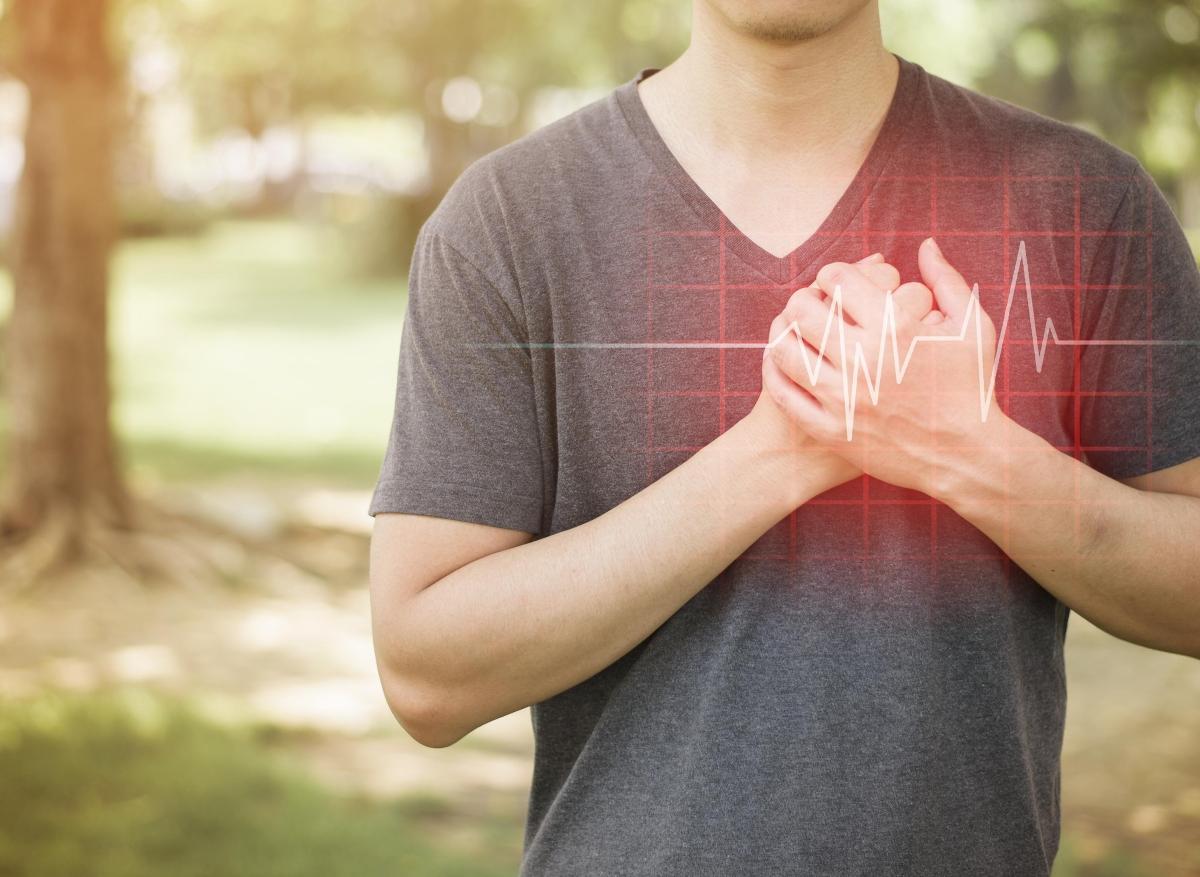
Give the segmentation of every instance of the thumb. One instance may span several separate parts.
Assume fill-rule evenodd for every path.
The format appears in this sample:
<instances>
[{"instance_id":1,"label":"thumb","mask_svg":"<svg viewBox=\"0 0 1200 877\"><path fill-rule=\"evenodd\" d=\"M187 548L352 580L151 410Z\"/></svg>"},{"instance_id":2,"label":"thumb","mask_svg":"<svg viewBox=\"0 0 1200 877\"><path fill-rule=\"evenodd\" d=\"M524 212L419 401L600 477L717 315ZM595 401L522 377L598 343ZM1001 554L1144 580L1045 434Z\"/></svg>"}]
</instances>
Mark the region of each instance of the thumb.
<instances>
[{"instance_id":1,"label":"thumb","mask_svg":"<svg viewBox=\"0 0 1200 877\"><path fill-rule=\"evenodd\" d=\"M922 242L918 255L918 265L924 281L933 292L938 309L958 323L963 319L971 299L971 288L959 272L946 259L934 239L930 237Z\"/></svg>"}]
</instances>

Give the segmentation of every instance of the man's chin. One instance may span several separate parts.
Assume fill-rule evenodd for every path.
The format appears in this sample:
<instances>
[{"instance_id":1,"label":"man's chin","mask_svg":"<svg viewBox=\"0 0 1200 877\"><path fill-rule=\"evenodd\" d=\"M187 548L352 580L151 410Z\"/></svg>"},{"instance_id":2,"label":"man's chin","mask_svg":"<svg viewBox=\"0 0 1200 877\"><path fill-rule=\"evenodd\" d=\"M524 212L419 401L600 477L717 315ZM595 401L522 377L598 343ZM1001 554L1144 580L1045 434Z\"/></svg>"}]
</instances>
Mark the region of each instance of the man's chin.
<instances>
[{"instance_id":1,"label":"man's chin","mask_svg":"<svg viewBox=\"0 0 1200 877\"><path fill-rule=\"evenodd\" d=\"M805 42L824 35L837 26L837 21L789 18L760 18L733 22L738 31L747 36L767 42L786 44Z\"/></svg>"},{"instance_id":2,"label":"man's chin","mask_svg":"<svg viewBox=\"0 0 1200 877\"><path fill-rule=\"evenodd\" d=\"M836 28L870 1L817 3L777 2L744 2L740 0L708 0L732 29L743 35L762 41L783 44L801 43L823 36Z\"/></svg>"}]
</instances>

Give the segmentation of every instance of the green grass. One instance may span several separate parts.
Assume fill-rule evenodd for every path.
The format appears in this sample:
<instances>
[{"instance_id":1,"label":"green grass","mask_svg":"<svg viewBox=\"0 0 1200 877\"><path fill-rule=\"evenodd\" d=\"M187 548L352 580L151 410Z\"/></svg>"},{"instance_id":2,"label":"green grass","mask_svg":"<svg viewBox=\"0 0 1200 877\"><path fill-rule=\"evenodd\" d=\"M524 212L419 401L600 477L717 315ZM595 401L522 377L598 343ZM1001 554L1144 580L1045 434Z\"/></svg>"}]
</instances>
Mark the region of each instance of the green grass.
<instances>
[{"instance_id":1,"label":"green grass","mask_svg":"<svg viewBox=\"0 0 1200 877\"><path fill-rule=\"evenodd\" d=\"M405 296L403 277L388 281L359 279L335 229L289 221L228 221L217 222L202 236L124 240L113 258L111 295L113 378L116 394L113 418L132 471L153 477L193 479L236 473L306 477L357 486L370 486L379 470L390 421ZM8 311L10 281L6 274L0 284L0 318Z\"/></svg>"},{"instance_id":2,"label":"green grass","mask_svg":"<svg viewBox=\"0 0 1200 877\"><path fill-rule=\"evenodd\" d=\"M292 475L296 473L366 484L377 474L390 419L404 298L404 283L356 281L332 230L290 222L219 222L205 237L126 242L114 263L114 342L117 384L120 389L115 415L134 465L169 476L217 474L234 470Z\"/></svg>"},{"instance_id":3,"label":"green grass","mask_svg":"<svg viewBox=\"0 0 1200 877\"><path fill-rule=\"evenodd\" d=\"M182 702L133 687L86 696L51 692L0 707L0 875L126 877L221 875L225 877L371 877L378 874L411 877L495 877L517 873L520 855L520 825L508 814L460 816L450 802L428 792L382 804L336 794L321 786L277 751L290 736L276 727L214 722ZM1129 850L1113 849L1097 860L1083 860L1068 834L1055 864L1054 877L1144 877L1148 874ZM431 829L469 820L473 852L455 848Z\"/></svg>"},{"instance_id":4,"label":"green grass","mask_svg":"<svg viewBox=\"0 0 1200 877\"><path fill-rule=\"evenodd\" d=\"M1185 228L1184 230L1190 246L1198 261L1200 261L1200 227L1196 228Z\"/></svg>"},{"instance_id":5,"label":"green grass","mask_svg":"<svg viewBox=\"0 0 1200 877\"><path fill-rule=\"evenodd\" d=\"M328 791L263 744L250 727L218 725L176 701L165 700L135 688L99 695L47 694L0 708L0 875L119 877L209 877L310 877L512 875L519 862L519 825L480 826L488 851L473 856L429 839L423 828L452 817L445 805L427 795L384 804L343 797Z\"/></svg>"},{"instance_id":6,"label":"green grass","mask_svg":"<svg viewBox=\"0 0 1200 877\"><path fill-rule=\"evenodd\" d=\"M1142 866L1133 852L1120 848L1107 852L1095 861L1085 861L1078 851L1076 841L1068 835L1064 835L1053 868L1053 877L1150 877L1151 873Z\"/></svg>"}]
</instances>

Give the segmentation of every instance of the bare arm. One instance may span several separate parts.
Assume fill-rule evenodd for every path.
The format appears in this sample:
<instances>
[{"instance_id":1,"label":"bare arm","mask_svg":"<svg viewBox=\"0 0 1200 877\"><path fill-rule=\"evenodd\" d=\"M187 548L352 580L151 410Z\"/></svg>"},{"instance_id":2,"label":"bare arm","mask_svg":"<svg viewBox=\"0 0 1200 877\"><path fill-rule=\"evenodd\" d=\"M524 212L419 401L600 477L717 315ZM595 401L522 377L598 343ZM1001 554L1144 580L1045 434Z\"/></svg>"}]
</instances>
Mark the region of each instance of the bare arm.
<instances>
[{"instance_id":1,"label":"bare arm","mask_svg":"<svg viewBox=\"0 0 1200 877\"><path fill-rule=\"evenodd\" d=\"M819 450L764 393L747 416L658 481L604 514L577 527L532 542L528 533L418 515L379 514L372 542L371 589L375 647L383 687L392 711L415 739L430 746L448 746L482 723L559 693L601 671L647 637L785 515L813 497L861 473L836 454ZM896 285L899 274L876 253L856 263L877 283ZM917 319L929 313L932 296L926 291L899 299L900 308ZM773 360L763 358L764 383L779 376ZM772 338L783 328L778 319L769 332Z\"/></svg>"},{"instance_id":2,"label":"bare arm","mask_svg":"<svg viewBox=\"0 0 1200 877\"><path fill-rule=\"evenodd\" d=\"M775 523L803 502L857 474L838 458L781 441L773 407L762 397L755 410L671 472L608 512L575 528L531 542L529 534L423 516L380 514L372 541L371 590L377 659L385 693L395 715L414 738L429 746L448 746L479 725L565 690L603 669L641 642Z\"/></svg>"},{"instance_id":3,"label":"bare arm","mask_svg":"<svg viewBox=\"0 0 1200 877\"><path fill-rule=\"evenodd\" d=\"M1098 472L1060 451L1012 422L1000 418L995 453L974 455L946 481L940 498L987 535L1037 581L1075 611L1109 633L1144 646L1200 658L1200 488L1200 461L1195 460L1123 483Z\"/></svg>"}]
</instances>

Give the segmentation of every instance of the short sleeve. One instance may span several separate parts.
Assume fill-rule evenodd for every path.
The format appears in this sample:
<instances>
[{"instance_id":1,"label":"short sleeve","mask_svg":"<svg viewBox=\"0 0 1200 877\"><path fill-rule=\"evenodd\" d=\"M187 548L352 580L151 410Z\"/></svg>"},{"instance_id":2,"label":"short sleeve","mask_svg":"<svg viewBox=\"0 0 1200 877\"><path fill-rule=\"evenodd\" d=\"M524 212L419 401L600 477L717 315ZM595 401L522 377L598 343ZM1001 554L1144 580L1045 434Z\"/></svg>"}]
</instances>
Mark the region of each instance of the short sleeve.
<instances>
[{"instance_id":1,"label":"short sleeve","mask_svg":"<svg viewBox=\"0 0 1200 877\"><path fill-rule=\"evenodd\" d=\"M1079 363L1079 440L1090 466L1114 478L1127 478L1170 467L1200 456L1200 269L1179 222L1151 175L1139 164L1107 230L1092 233L1089 250L1094 254L1083 292L1083 326Z\"/></svg>"},{"instance_id":2,"label":"short sleeve","mask_svg":"<svg viewBox=\"0 0 1200 877\"><path fill-rule=\"evenodd\" d=\"M410 269L407 305L401 335L393 419L380 473L367 513L398 512L436 516L534 533L540 531L543 505L542 468L529 352L518 294L499 278L488 277L428 221L418 233Z\"/></svg>"}]
</instances>

